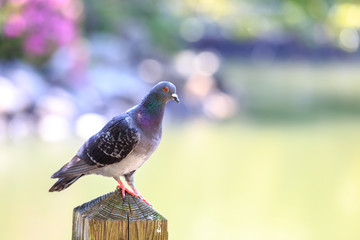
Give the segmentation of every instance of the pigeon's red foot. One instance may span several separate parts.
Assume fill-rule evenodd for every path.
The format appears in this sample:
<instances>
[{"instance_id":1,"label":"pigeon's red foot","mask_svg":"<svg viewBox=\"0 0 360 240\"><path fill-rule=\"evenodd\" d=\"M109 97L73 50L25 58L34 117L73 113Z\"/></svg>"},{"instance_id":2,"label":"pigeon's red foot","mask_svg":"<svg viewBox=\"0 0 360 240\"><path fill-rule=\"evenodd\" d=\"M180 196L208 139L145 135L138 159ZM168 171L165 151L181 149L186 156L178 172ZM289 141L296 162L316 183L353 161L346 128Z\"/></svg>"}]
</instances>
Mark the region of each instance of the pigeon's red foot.
<instances>
[{"instance_id":1,"label":"pigeon's red foot","mask_svg":"<svg viewBox=\"0 0 360 240\"><path fill-rule=\"evenodd\" d=\"M132 189L135 195L136 196L140 198L142 200L148 205L151 205L139 192L135 187L132 187Z\"/></svg>"},{"instance_id":2,"label":"pigeon's red foot","mask_svg":"<svg viewBox=\"0 0 360 240\"><path fill-rule=\"evenodd\" d=\"M129 193L131 195L139 198L143 201L148 205L152 205L145 199L144 198L135 187L130 187L133 189L131 190L125 186L121 180L118 180L119 185L116 187L117 189L121 188L122 190L122 194L125 199L125 191Z\"/></svg>"},{"instance_id":3,"label":"pigeon's red foot","mask_svg":"<svg viewBox=\"0 0 360 240\"><path fill-rule=\"evenodd\" d=\"M116 181L120 184L116 187L117 189L121 188L122 190L122 194L125 199L125 191L129 193L130 195L134 196L138 197L137 196L133 191L129 189L123 184L121 180Z\"/></svg>"}]
</instances>

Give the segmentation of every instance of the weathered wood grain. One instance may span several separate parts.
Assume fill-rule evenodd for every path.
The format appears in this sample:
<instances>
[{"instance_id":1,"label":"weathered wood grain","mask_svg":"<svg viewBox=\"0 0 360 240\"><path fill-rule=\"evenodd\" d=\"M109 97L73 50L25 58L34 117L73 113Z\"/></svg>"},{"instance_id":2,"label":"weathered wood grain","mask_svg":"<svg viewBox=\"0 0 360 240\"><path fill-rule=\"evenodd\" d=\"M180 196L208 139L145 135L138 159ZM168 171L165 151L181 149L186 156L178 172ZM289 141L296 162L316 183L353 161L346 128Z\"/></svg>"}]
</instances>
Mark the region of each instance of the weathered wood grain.
<instances>
[{"instance_id":1,"label":"weathered wood grain","mask_svg":"<svg viewBox=\"0 0 360 240\"><path fill-rule=\"evenodd\" d=\"M124 199L119 189L93 200L75 208L73 214L73 224L72 239L75 240L131 240L168 240L167 220L150 206L146 204L140 199L127 193Z\"/></svg>"}]
</instances>

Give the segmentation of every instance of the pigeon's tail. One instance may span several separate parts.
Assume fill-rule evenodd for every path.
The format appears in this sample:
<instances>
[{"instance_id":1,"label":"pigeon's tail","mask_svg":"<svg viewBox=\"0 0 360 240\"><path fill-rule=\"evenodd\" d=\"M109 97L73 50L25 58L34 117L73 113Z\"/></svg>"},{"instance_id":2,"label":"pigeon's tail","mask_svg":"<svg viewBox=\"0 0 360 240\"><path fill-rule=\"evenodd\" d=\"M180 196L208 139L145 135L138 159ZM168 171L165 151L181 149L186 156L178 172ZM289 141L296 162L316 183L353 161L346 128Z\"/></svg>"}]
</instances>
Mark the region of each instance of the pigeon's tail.
<instances>
[{"instance_id":1,"label":"pigeon's tail","mask_svg":"<svg viewBox=\"0 0 360 240\"><path fill-rule=\"evenodd\" d=\"M63 177L59 178L57 182L49 189L49 192L60 191L61 191L67 188L81 177L84 175L82 174L83 175L71 176L67 177Z\"/></svg>"}]
</instances>

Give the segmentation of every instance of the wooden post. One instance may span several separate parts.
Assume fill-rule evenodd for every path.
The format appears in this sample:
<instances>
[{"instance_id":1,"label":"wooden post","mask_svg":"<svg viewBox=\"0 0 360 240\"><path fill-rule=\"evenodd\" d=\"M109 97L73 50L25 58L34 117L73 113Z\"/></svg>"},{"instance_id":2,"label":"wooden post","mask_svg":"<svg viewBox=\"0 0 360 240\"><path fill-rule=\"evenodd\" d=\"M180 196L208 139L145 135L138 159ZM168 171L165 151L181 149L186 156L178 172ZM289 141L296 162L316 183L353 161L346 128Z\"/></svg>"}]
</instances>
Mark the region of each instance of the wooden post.
<instances>
[{"instance_id":1,"label":"wooden post","mask_svg":"<svg viewBox=\"0 0 360 240\"><path fill-rule=\"evenodd\" d=\"M150 206L149 206L140 199L127 193L124 199L120 189L112 192L76 207L73 212L73 222L72 239L75 240L136 240L168 240L167 224L167 220Z\"/></svg>"}]
</instances>

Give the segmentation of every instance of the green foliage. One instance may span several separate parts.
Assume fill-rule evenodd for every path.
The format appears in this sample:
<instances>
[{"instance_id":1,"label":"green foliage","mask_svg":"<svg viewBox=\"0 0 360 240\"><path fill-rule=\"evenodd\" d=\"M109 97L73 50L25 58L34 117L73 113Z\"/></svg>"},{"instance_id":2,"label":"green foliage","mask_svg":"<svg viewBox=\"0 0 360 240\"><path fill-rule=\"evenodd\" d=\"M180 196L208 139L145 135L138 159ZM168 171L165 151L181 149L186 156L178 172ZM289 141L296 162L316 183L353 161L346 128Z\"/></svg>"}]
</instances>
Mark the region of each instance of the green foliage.
<instances>
[{"instance_id":1,"label":"green foliage","mask_svg":"<svg viewBox=\"0 0 360 240\"><path fill-rule=\"evenodd\" d=\"M85 8L86 14L90 17L85 18L85 29L87 34L99 31L114 32L124 36L126 40L126 34L132 31L141 31L144 38L140 40L145 44L148 44L148 40L154 46L158 47L159 51L169 51L179 49L179 43L177 38L180 19L164 9L164 2L160 0L145 1L123 1L105 0L103 1L91 0L86 2Z\"/></svg>"},{"instance_id":2,"label":"green foliage","mask_svg":"<svg viewBox=\"0 0 360 240\"><path fill-rule=\"evenodd\" d=\"M24 52L22 49L22 39L18 38L12 39L7 38L3 35L0 34L0 59L7 60L11 60L17 58L23 58L24 56Z\"/></svg>"}]
</instances>

